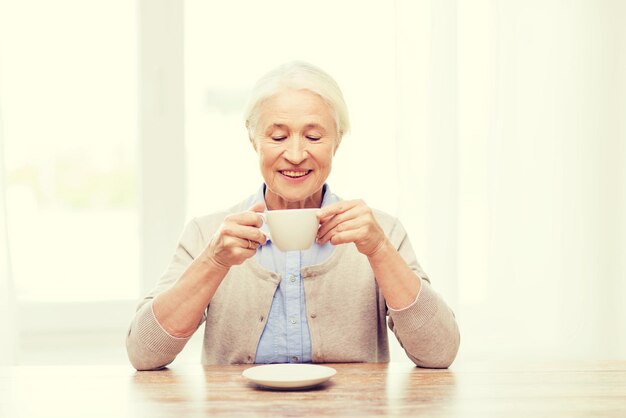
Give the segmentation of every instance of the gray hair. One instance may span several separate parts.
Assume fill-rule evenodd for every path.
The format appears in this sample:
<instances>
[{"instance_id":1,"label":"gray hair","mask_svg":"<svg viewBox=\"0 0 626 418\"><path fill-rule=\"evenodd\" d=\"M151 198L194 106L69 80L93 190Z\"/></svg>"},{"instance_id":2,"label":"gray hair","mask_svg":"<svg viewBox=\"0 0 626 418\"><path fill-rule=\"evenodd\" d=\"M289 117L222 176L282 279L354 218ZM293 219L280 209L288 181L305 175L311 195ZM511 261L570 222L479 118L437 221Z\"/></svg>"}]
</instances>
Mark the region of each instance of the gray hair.
<instances>
[{"instance_id":1,"label":"gray hair","mask_svg":"<svg viewBox=\"0 0 626 418\"><path fill-rule=\"evenodd\" d=\"M337 143L338 146L342 138L349 130L349 119L348 110L341 91L335 80L323 70L309 63L301 61L293 61L284 64L272 70L259 79L250 94L244 113L245 124L251 140L257 125L260 107L265 100L286 89L307 90L320 96L333 109L338 136Z\"/></svg>"}]
</instances>

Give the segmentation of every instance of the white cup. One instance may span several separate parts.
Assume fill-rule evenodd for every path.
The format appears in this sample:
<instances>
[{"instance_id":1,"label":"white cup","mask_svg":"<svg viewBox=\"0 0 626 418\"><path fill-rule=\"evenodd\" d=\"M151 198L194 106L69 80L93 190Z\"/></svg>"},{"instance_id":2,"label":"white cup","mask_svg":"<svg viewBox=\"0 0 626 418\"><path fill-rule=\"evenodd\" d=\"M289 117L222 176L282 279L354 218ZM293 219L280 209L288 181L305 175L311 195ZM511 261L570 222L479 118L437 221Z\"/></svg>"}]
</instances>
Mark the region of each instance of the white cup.
<instances>
[{"instance_id":1,"label":"white cup","mask_svg":"<svg viewBox=\"0 0 626 418\"><path fill-rule=\"evenodd\" d=\"M303 209L269 210L261 214L268 225L270 234L268 238L282 251L292 251L308 249L314 242L319 226L319 222L315 214L320 209L316 208L306 208Z\"/></svg>"}]
</instances>

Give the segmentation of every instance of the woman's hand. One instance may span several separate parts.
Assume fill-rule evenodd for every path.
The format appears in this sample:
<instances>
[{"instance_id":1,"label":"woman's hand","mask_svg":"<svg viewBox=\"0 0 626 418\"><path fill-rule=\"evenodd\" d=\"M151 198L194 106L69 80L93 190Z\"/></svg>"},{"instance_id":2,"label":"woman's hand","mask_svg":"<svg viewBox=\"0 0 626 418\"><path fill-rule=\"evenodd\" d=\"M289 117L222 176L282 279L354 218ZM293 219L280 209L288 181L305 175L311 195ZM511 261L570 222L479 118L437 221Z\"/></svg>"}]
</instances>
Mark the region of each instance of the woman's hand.
<instances>
[{"instance_id":1,"label":"woman's hand","mask_svg":"<svg viewBox=\"0 0 626 418\"><path fill-rule=\"evenodd\" d=\"M356 246L359 252L369 257L373 255L382 248L387 239L382 229L376 221L370 208L361 200L353 200L351 201L342 201L322 208L317 214L320 224L317 236L317 243L323 244L329 241L334 245L353 242Z\"/></svg>"},{"instance_id":2,"label":"woman's hand","mask_svg":"<svg viewBox=\"0 0 626 418\"><path fill-rule=\"evenodd\" d=\"M266 236L261 232L260 228L264 222L258 213L263 212L266 208L264 203L260 202L251 207L246 211L230 215L226 217L217 231L204 251L204 256L218 267L228 269L234 265L238 265L254 255L258 247L266 242Z\"/></svg>"},{"instance_id":3,"label":"woman's hand","mask_svg":"<svg viewBox=\"0 0 626 418\"><path fill-rule=\"evenodd\" d=\"M186 338L194 333L207 307L228 271L233 265L240 264L255 254L257 247L266 242L266 237L259 229L262 225L262 218L257 212L264 212L265 204L261 202L252 206L248 211L230 215L225 218L219 228L203 251L201 255L192 262L173 285L155 297L152 306L155 317L159 323L170 335L180 338Z\"/></svg>"}]
</instances>

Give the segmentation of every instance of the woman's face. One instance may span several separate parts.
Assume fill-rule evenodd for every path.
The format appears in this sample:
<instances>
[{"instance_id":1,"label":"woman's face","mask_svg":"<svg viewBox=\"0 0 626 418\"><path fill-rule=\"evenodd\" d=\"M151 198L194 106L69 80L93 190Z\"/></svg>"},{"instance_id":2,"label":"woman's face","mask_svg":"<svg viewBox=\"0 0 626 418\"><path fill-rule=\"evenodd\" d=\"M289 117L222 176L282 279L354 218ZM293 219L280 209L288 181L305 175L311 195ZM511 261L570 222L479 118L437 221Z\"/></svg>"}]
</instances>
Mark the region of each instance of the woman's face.
<instances>
[{"instance_id":1,"label":"woman's face","mask_svg":"<svg viewBox=\"0 0 626 418\"><path fill-rule=\"evenodd\" d=\"M265 100L261 106L253 139L254 147L259 157L261 172L267 186L265 199L269 209L279 209L313 207L320 207L322 198L322 188L331 170L332 160L338 140L336 123L331 107L318 95L307 90L285 90Z\"/></svg>"}]
</instances>

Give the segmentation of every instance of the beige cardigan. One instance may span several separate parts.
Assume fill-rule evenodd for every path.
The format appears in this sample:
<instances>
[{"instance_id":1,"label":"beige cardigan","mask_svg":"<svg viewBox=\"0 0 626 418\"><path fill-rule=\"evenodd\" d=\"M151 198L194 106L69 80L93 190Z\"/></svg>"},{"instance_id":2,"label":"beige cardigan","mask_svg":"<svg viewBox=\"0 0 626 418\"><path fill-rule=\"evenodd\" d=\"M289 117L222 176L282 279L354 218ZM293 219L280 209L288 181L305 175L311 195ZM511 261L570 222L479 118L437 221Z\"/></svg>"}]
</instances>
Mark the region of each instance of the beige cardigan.
<instances>
[{"instance_id":1,"label":"beige cardigan","mask_svg":"<svg viewBox=\"0 0 626 418\"><path fill-rule=\"evenodd\" d=\"M399 220L379 211L374 211L375 217L390 240L422 282L422 289L416 303L400 311L388 310L367 258L358 252L354 244L338 245L328 259L321 264L303 268L301 272L305 291L307 316L312 344L312 359L314 363L351 362L389 362L389 352L385 320L388 314L388 323L411 360L419 367L446 368L452 363L458 350L460 338L454 314L436 292L432 290L429 280L418 264L406 233ZM205 323L202 364L230 364L253 363L256 351L280 277L275 273L265 270L253 257L242 264L231 268L212 299L203 318ZM243 202L228 211L194 219L185 228L170 265L156 286L140 303L127 336L127 352L132 365L139 370L159 369L171 363L190 338L177 338L170 335L158 324L152 310L152 301L155 296L172 285L205 247L226 215L247 209Z\"/></svg>"}]
</instances>

